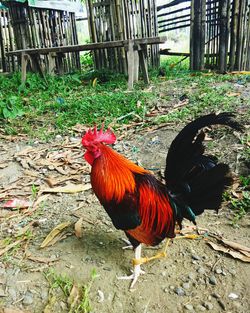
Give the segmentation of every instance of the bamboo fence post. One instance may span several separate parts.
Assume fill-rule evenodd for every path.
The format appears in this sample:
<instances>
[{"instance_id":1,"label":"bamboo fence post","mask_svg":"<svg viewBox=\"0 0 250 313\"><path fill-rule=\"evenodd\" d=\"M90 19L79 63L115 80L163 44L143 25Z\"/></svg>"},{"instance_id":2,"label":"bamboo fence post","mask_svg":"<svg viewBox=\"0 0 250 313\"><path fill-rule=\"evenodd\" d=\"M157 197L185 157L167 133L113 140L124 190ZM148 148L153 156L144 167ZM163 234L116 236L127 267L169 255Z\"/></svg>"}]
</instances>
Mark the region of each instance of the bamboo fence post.
<instances>
[{"instance_id":1,"label":"bamboo fence post","mask_svg":"<svg viewBox=\"0 0 250 313\"><path fill-rule=\"evenodd\" d=\"M192 37L190 50L190 54L192 55L191 69L194 70L201 70L204 68L204 64L205 42L205 27L206 5L206 1L204 0L192 0L192 12L191 23L193 23L192 28L192 33L191 37Z\"/></svg>"},{"instance_id":2,"label":"bamboo fence post","mask_svg":"<svg viewBox=\"0 0 250 313\"><path fill-rule=\"evenodd\" d=\"M228 9L228 4L229 6L228 0L221 0L219 4L219 9L220 15L219 13L220 23L220 31L219 50L219 65L218 63L220 73L225 73L227 69L227 61L228 41L228 27L227 29L228 23L228 15L227 17Z\"/></svg>"}]
</instances>

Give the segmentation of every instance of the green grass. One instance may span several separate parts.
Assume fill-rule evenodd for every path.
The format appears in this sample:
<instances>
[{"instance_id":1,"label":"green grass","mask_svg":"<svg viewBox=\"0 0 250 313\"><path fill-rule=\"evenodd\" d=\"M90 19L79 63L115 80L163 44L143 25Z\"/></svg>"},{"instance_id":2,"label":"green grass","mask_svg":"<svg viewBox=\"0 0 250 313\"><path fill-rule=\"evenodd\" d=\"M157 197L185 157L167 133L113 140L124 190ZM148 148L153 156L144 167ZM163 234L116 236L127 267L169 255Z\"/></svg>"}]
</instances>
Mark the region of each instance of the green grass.
<instances>
[{"instance_id":1,"label":"green grass","mask_svg":"<svg viewBox=\"0 0 250 313\"><path fill-rule=\"evenodd\" d=\"M27 133L31 136L45 139L49 134L66 133L68 129L78 123L90 125L115 122L118 117L126 116L119 123L123 123L133 119L134 115L143 116L145 109L145 100L151 96L138 89L128 93L126 90L126 81L124 77L107 73L94 71L86 74L77 74L67 75L60 77L47 77L46 81L34 74L29 74L25 85L20 85L20 75L18 74L8 77L0 77L0 118L7 134L15 134L19 132Z\"/></svg>"},{"instance_id":2,"label":"green grass","mask_svg":"<svg viewBox=\"0 0 250 313\"><path fill-rule=\"evenodd\" d=\"M35 74L29 74L26 83L21 86L20 73L8 76L0 76L0 121L7 134L27 133L30 137L39 138L45 140L59 133L63 134L69 132L71 127L78 123L90 126L103 123L112 125L126 123L138 118L144 121L146 125L167 122L185 122L200 115L214 111L237 111L242 106L240 97L230 96L234 89L234 83L246 84L249 80L249 76L218 75L210 73L206 74L198 72L190 73L188 59L177 63L183 58L171 57L164 57L161 65L166 71L166 77L158 77L157 72L152 70L150 79L154 87L149 92L143 82L139 81L132 92L127 92L127 82L126 77L106 71L94 71L91 57L87 54L81 57L81 61L85 66L85 72L53 77L49 76L44 79ZM166 101L170 112L150 119L145 117L145 113L153 106ZM173 103L184 95L188 98L188 104L173 111ZM243 105L248 106L247 118L250 117L250 102L248 98Z\"/></svg>"},{"instance_id":3,"label":"green grass","mask_svg":"<svg viewBox=\"0 0 250 313\"><path fill-rule=\"evenodd\" d=\"M74 284L73 280L68 277L69 276L58 274L53 270L50 270L45 273L45 277L49 284L49 300L45 310L47 312L54 311L54 308L56 308L56 304L63 301L67 307L69 313L87 313L91 312L90 295L91 288L95 279L98 277L95 270L92 271L90 279L85 285L81 286Z\"/></svg>"},{"instance_id":4,"label":"green grass","mask_svg":"<svg viewBox=\"0 0 250 313\"><path fill-rule=\"evenodd\" d=\"M229 203L231 210L232 208L233 214L232 225L234 226L238 226L238 224L239 220L243 218L250 210L250 181L250 176L240 176L240 183L241 183L238 191L240 191L240 196L239 194L238 198L229 192L226 192L224 197Z\"/></svg>"}]
</instances>

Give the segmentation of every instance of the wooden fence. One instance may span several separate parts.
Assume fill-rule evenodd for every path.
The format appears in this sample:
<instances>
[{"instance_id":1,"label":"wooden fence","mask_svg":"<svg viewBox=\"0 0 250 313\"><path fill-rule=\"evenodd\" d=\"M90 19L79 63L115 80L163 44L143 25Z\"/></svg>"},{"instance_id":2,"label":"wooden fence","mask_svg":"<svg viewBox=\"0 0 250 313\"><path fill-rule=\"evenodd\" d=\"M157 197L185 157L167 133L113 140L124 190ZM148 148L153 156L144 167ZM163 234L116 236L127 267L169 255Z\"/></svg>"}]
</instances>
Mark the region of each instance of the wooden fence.
<instances>
[{"instance_id":1,"label":"wooden fence","mask_svg":"<svg viewBox=\"0 0 250 313\"><path fill-rule=\"evenodd\" d=\"M5 72L14 71L16 67L15 58L16 57L6 57L7 52L15 50L15 43L14 38L13 29L10 23L9 13L8 10L3 9L1 10L0 11L0 72Z\"/></svg>"},{"instance_id":2,"label":"wooden fence","mask_svg":"<svg viewBox=\"0 0 250 313\"><path fill-rule=\"evenodd\" d=\"M175 0L167 4L158 7L158 25L160 33L166 32L177 29L190 27L190 65L192 70L201 70L205 68L218 70L219 72L223 73L229 70L250 70L250 0Z\"/></svg>"},{"instance_id":3,"label":"wooden fence","mask_svg":"<svg viewBox=\"0 0 250 313\"><path fill-rule=\"evenodd\" d=\"M156 8L155 0L86 0L87 5L89 22L90 35L92 42L104 42L109 41L133 39L150 37L154 37L158 36L158 30ZM108 68L118 72L127 72L127 65L126 54L124 48L115 48L110 50L105 49L94 52L95 65L97 69ZM159 48L157 44L148 47L148 58L149 64L153 67L159 67Z\"/></svg>"},{"instance_id":4,"label":"wooden fence","mask_svg":"<svg viewBox=\"0 0 250 313\"><path fill-rule=\"evenodd\" d=\"M75 20L75 13L70 13L70 12L30 7L27 4L15 2L7 2L8 10L8 21L10 20L12 26L15 42L15 46L10 46L11 50L15 49L20 50L30 48L44 48L78 44ZM71 72L80 67L80 63L79 52L72 52L59 55L56 56L56 68L58 73L63 72ZM44 69L48 69L48 56L40 56L39 60L35 59L33 63L38 62L37 67ZM12 63L20 66L20 58L16 58Z\"/></svg>"}]
</instances>

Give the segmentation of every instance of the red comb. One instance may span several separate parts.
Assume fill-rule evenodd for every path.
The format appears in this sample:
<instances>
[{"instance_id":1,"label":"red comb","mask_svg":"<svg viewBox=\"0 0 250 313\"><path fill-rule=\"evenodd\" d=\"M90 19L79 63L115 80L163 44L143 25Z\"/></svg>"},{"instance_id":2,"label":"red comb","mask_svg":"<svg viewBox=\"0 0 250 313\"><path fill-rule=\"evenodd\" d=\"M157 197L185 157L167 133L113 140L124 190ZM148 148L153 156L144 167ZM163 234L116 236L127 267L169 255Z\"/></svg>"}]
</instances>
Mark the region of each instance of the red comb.
<instances>
[{"instance_id":1,"label":"red comb","mask_svg":"<svg viewBox=\"0 0 250 313\"><path fill-rule=\"evenodd\" d=\"M116 137L112 131L108 128L104 133L103 131L104 127L103 125L99 131L98 132L96 125L93 130L89 129L82 138L82 145L86 147L87 146L92 143L96 143L100 142L101 143L112 144L116 141Z\"/></svg>"}]
</instances>

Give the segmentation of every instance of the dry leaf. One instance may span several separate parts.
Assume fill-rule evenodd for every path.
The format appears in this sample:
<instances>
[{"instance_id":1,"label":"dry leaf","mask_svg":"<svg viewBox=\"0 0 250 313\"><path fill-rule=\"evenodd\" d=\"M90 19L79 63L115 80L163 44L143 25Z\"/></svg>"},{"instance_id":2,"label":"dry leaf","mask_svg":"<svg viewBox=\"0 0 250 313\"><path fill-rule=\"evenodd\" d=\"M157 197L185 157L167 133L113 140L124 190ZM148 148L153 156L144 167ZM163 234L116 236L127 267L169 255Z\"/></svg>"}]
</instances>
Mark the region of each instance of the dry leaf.
<instances>
[{"instance_id":1,"label":"dry leaf","mask_svg":"<svg viewBox=\"0 0 250 313\"><path fill-rule=\"evenodd\" d=\"M226 94L229 98L230 97L240 96L242 94L239 92L230 92Z\"/></svg>"},{"instance_id":2,"label":"dry leaf","mask_svg":"<svg viewBox=\"0 0 250 313\"><path fill-rule=\"evenodd\" d=\"M60 167L57 167L56 165L55 169L56 171L63 175L66 175L69 174Z\"/></svg>"},{"instance_id":3,"label":"dry leaf","mask_svg":"<svg viewBox=\"0 0 250 313\"><path fill-rule=\"evenodd\" d=\"M1 163L0 165L0 169L3 169L9 166L9 163Z\"/></svg>"},{"instance_id":4,"label":"dry leaf","mask_svg":"<svg viewBox=\"0 0 250 313\"><path fill-rule=\"evenodd\" d=\"M32 261L40 263L44 263L46 264L54 262L59 260L59 258L49 258L34 256L31 254L31 252L26 251L25 256L26 254L26 258Z\"/></svg>"},{"instance_id":5,"label":"dry leaf","mask_svg":"<svg viewBox=\"0 0 250 313\"><path fill-rule=\"evenodd\" d=\"M239 251L234 250L229 248L222 245L215 244L214 242L209 241L207 242L214 250L218 251L223 252L232 256L233 258L238 259L244 262L250 262L250 256L247 256L243 254Z\"/></svg>"},{"instance_id":6,"label":"dry leaf","mask_svg":"<svg viewBox=\"0 0 250 313\"><path fill-rule=\"evenodd\" d=\"M31 177L39 177L39 173L37 172L35 172L30 170L26 170L25 169L24 174Z\"/></svg>"},{"instance_id":7,"label":"dry leaf","mask_svg":"<svg viewBox=\"0 0 250 313\"><path fill-rule=\"evenodd\" d=\"M21 160L21 163L20 161L22 168L23 166L23 168L28 170L30 167L27 161L25 160Z\"/></svg>"},{"instance_id":8,"label":"dry leaf","mask_svg":"<svg viewBox=\"0 0 250 313\"><path fill-rule=\"evenodd\" d=\"M78 286L77 286L75 282L71 290L69 297L68 296L67 302L70 307L70 309L72 309L78 304L80 297L80 290Z\"/></svg>"},{"instance_id":9,"label":"dry leaf","mask_svg":"<svg viewBox=\"0 0 250 313\"><path fill-rule=\"evenodd\" d=\"M220 241L224 244L230 247L231 247L236 250L242 250L250 253L250 248L242 245L238 243L230 241L225 239L221 239Z\"/></svg>"},{"instance_id":10,"label":"dry leaf","mask_svg":"<svg viewBox=\"0 0 250 313\"><path fill-rule=\"evenodd\" d=\"M20 310L17 308L0 308L0 313L28 313L31 311L26 311Z\"/></svg>"},{"instance_id":11,"label":"dry leaf","mask_svg":"<svg viewBox=\"0 0 250 313\"><path fill-rule=\"evenodd\" d=\"M48 188L41 190L41 193L76 193L88 190L92 188L90 183L89 185L89 183L84 185L82 184L69 184L65 186L61 187L52 188Z\"/></svg>"},{"instance_id":12,"label":"dry leaf","mask_svg":"<svg viewBox=\"0 0 250 313\"><path fill-rule=\"evenodd\" d=\"M92 83L92 86L95 87L96 87L98 79L96 78L95 77Z\"/></svg>"},{"instance_id":13,"label":"dry leaf","mask_svg":"<svg viewBox=\"0 0 250 313\"><path fill-rule=\"evenodd\" d=\"M75 234L77 238L82 238L83 234L82 224L83 222L83 218L81 217L75 224Z\"/></svg>"},{"instance_id":14,"label":"dry leaf","mask_svg":"<svg viewBox=\"0 0 250 313\"><path fill-rule=\"evenodd\" d=\"M8 245L4 248L0 250L0 256L1 256L5 253L10 250L14 247L18 245L26 239L27 238L23 238L23 239L18 240Z\"/></svg>"},{"instance_id":15,"label":"dry leaf","mask_svg":"<svg viewBox=\"0 0 250 313\"><path fill-rule=\"evenodd\" d=\"M41 248L43 248L52 245L54 243L53 241L56 237L60 235L64 229L71 225L71 222L65 222L58 225L50 232L42 243L40 247Z\"/></svg>"},{"instance_id":16,"label":"dry leaf","mask_svg":"<svg viewBox=\"0 0 250 313\"><path fill-rule=\"evenodd\" d=\"M51 188L62 183L63 182L70 180L78 180L78 182L81 178L81 176L79 175L72 175L70 176L58 178L49 177L45 179L45 180Z\"/></svg>"}]
</instances>

